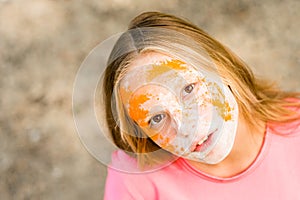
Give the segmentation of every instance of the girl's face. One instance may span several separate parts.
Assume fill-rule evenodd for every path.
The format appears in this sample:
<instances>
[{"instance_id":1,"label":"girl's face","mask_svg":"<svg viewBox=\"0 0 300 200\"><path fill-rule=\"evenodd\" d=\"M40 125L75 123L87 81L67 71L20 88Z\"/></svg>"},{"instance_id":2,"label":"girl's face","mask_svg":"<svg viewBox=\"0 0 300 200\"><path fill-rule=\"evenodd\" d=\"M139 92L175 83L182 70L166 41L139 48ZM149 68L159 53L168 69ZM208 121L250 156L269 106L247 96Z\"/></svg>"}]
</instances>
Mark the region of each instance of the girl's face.
<instances>
[{"instance_id":1,"label":"girl's face","mask_svg":"<svg viewBox=\"0 0 300 200\"><path fill-rule=\"evenodd\" d=\"M218 80L204 75L193 67L182 61L159 53L148 53L136 59L131 65L129 71L121 81L119 91L123 102L131 119L135 121L155 143L164 149L174 154L191 160L203 162L209 164L215 164L220 162L230 153L234 142L238 120L238 108L234 97L228 87Z\"/></svg>"}]
</instances>

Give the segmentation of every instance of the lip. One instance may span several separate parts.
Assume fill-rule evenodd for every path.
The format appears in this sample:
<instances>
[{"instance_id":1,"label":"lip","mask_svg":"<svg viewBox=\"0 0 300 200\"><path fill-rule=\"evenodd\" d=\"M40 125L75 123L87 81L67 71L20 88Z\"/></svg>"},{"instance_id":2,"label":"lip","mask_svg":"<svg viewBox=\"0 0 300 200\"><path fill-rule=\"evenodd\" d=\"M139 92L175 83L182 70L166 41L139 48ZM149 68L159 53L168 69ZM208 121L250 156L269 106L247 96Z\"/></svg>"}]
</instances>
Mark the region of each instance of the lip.
<instances>
[{"instance_id":1,"label":"lip","mask_svg":"<svg viewBox=\"0 0 300 200\"><path fill-rule=\"evenodd\" d=\"M211 140L214 133L217 132L218 129L214 130L214 131L209 133L208 135L203 137L199 140L194 143L193 144L191 147L191 152L202 152L210 145L207 145L205 144L211 143ZM205 138L208 137L205 142L204 142L200 145L197 144ZM200 148L197 146L202 146L200 147L201 149L200 151L196 151L197 148ZM206 147L202 151L202 147L205 146L206 145Z\"/></svg>"}]
</instances>

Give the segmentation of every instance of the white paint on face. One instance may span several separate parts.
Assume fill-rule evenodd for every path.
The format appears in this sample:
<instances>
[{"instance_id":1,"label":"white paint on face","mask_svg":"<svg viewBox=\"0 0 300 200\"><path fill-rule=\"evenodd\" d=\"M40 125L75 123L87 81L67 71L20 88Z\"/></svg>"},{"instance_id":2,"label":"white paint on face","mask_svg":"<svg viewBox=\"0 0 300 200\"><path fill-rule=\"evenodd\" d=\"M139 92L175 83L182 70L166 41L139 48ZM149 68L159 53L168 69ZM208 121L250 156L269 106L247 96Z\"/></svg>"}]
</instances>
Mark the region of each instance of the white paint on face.
<instances>
[{"instance_id":1,"label":"white paint on face","mask_svg":"<svg viewBox=\"0 0 300 200\"><path fill-rule=\"evenodd\" d=\"M168 56L156 53L150 53L139 59L131 66L131 70L125 76L120 83L120 90L121 96L130 116L147 134L155 142L162 148L174 154L185 158L210 164L215 164L221 162L230 152L233 146L235 137L238 119L238 109L237 104L231 92L227 86L223 85L220 80L212 79L197 70L193 67L179 60L174 59Z\"/></svg>"}]
</instances>

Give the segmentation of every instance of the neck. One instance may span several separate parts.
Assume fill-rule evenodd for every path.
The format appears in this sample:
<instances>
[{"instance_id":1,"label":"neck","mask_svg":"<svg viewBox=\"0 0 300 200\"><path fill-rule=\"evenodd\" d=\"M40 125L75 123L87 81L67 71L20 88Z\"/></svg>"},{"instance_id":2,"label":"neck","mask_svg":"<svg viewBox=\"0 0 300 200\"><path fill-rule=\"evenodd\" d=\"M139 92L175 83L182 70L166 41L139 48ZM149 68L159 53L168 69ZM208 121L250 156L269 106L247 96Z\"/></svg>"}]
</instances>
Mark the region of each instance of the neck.
<instances>
[{"instance_id":1,"label":"neck","mask_svg":"<svg viewBox=\"0 0 300 200\"><path fill-rule=\"evenodd\" d=\"M236 137L232 150L229 154L224 160L217 164L213 165L206 164L195 161L188 161L191 165L200 170L208 174L219 177L231 177L240 173L248 168L253 162L256 158L260 151L261 147L263 143L265 130L265 123L260 121L257 124L256 128L251 127L242 117L239 120Z\"/></svg>"}]
</instances>

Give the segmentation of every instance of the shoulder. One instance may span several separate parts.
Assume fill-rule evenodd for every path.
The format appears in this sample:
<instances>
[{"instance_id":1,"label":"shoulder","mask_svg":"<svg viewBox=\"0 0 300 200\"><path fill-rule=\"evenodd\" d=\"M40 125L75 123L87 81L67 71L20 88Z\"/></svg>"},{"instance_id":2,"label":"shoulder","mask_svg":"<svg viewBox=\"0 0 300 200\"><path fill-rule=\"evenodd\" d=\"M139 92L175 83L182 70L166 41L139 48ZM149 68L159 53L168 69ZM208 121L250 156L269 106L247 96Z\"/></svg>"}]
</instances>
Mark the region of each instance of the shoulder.
<instances>
[{"instance_id":1,"label":"shoulder","mask_svg":"<svg viewBox=\"0 0 300 200\"><path fill-rule=\"evenodd\" d=\"M127 172L136 172L139 170L138 167L137 159L134 157L129 155L123 151L121 150L117 150L113 152L111 156L111 164L108 166L111 168L116 169L120 171Z\"/></svg>"},{"instance_id":2,"label":"shoulder","mask_svg":"<svg viewBox=\"0 0 300 200\"><path fill-rule=\"evenodd\" d=\"M291 98L286 100L293 103L295 103L295 106L291 106L287 108L295 112L295 120L289 122L283 123L285 124L268 123L268 125L272 132L278 135L287 136L294 136L299 135L300 137L300 99Z\"/></svg>"},{"instance_id":3,"label":"shoulder","mask_svg":"<svg viewBox=\"0 0 300 200\"><path fill-rule=\"evenodd\" d=\"M179 161L180 159L169 162L165 165L157 166L157 168L152 168L149 170L143 171L138 168L137 161L136 159L130 156L123 151L119 150L113 153L112 158L111 164L107 168L108 173L107 174L105 190L105 199L156 199L160 196L164 195L168 195L169 188L172 184L175 189L177 187L175 183L178 181L178 176L184 177L185 173L182 169L183 167Z\"/></svg>"},{"instance_id":4,"label":"shoulder","mask_svg":"<svg viewBox=\"0 0 300 200\"><path fill-rule=\"evenodd\" d=\"M138 168L136 159L128 155L124 151L118 150L112 154L112 158L111 163L107 169L107 174L104 199L145 199L145 197L151 199L155 198L155 189L151 181L146 173L142 173Z\"/></svg>"}]
</instances>

